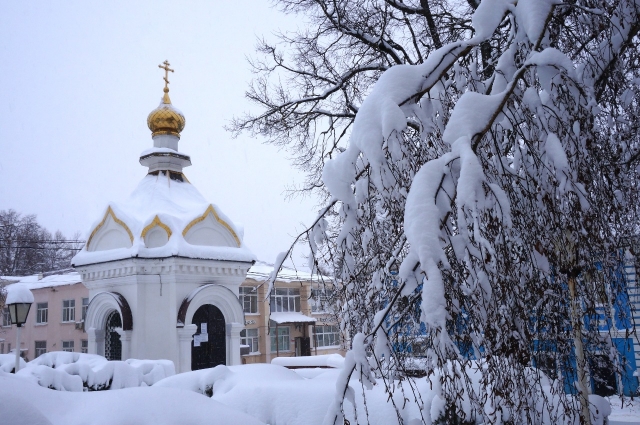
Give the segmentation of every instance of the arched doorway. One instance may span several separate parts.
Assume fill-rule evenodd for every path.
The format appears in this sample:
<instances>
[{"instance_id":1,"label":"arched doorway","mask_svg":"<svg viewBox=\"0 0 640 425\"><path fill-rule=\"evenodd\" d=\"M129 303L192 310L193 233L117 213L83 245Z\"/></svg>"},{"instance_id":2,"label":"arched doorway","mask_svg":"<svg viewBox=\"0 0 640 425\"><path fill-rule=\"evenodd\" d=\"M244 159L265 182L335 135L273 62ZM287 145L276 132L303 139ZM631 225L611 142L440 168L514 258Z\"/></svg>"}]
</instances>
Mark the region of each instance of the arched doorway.
<instances>
[{"instance_id":1,"label":"arched doorway","mask_svg":"<svg viewBox=\"0 0 640 425\"><path fill-rule=\"evenodd\" d=\"M197 309L193 316L192 323L197 325L197 330L191 343L191 370L196 370L214 367L221 364L226 364L226 343L225 320L221 310L210 304L204 304Z\"/></svg>"},{"instance_id":2,"label":"arched doorway","mask_svg":"<svg viewBox=\"0 0 640 425\"><path fill-rule=\"evenodd\" d=\"M105 337L105 358L108 360L122 360L122 343L120 338L120 334L115 330L118 328L122 328L122 323L120 315L117 311L112 311L107 318L106 322Z\"/></svg>"}]
</instances>

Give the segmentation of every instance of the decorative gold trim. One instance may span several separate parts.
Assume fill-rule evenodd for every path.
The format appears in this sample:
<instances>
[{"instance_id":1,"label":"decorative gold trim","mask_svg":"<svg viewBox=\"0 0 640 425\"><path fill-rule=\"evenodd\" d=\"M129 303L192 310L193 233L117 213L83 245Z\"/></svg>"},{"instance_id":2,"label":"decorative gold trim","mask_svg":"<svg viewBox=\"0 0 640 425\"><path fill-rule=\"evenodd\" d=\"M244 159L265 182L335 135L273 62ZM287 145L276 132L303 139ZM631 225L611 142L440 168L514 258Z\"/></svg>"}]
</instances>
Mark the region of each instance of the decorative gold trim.
<instances>
[{"instance_id":1,"label":"decorative gold trim","mask_svg":"<svg viewBox=\"0 0 640 425\"><path fill-rule=\"evenodd\" d=\"M231 234L240 248L241 242L239 238L235 232L232 228L227 222L220 218L216 211L211 203L204 213L200 216L191 221L185 228L182 233L183 237L185 237L189 230L195 225L205 220L209 214L213 214L216 221L226 228Z\"/></svg>"},{"instance_id":2,"label":"decorative gold trim","mask_svg":"<svg viewBox=\"0 0 640 425\"><path fill-rule=\"evenodd\" d=\"M153 228L157 226L161 227L167 234L169 239L171 237L172 233L171 229L165 224L161 222L161 221L157 215L156 215L153 221L147 226L142 230L141 237L145 238L147 233Z\"/></svg>"},{"instance_id":3,"label":"decorative gold trim","mask_svg":"<svg viewBox=\"0 0 640 425\"><path fill-rule=\"evenodd\" d=\"M88 249L93 238L100 228L105 224L109 214L115 222L124 228L127 232L129 236L131 243L133 243L133 235L131 231L127 225L121 220L117 218L110 205L109 206L102 220L96 227L92 232L88 240L86 245Z\"/></svg>"}]
</instances>

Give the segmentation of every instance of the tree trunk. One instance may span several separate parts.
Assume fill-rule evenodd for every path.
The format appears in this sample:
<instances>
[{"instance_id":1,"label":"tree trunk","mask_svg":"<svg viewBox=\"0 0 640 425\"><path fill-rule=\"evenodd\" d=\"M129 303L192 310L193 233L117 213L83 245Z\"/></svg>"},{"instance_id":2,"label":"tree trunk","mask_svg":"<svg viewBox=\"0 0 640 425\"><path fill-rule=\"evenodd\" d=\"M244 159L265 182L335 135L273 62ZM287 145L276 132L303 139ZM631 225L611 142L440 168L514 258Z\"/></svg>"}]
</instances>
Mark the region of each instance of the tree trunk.
<instances>
[{"instance_id":1,"label":"tree trunk","mask_svg":"<svg viewBox=\"0 0 640 425\"><path fill-rule=\"evenodd\" d=\"M577 381L579 393L578 395L581 406L581 424L587 425L591 425L589 406L589 389L587 377L587 368L582 339L582 316L580 313L575 293L576 278L571 274L568 282L570 295L572 322L572 327L576 360L577 375L578 381Z\"/></svg>"}]
</instances>

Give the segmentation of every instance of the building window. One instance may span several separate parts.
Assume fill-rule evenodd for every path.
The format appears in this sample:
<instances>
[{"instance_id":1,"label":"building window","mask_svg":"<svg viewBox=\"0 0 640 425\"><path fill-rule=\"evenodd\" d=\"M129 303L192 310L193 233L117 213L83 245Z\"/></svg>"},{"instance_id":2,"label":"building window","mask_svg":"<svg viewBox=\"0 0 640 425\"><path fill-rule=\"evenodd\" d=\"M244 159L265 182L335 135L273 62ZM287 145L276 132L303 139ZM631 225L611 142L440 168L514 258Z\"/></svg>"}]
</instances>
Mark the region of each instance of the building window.
<instances>
[{"instance_id":1,"label":"building window","mask_svg":"<svg viewBox=\"0 0 640 425\"><path fill-rule=\"evenodd\" d=\"M259 352L258 341L258 331L257 327L252 329L245 329L240 332L241 342L242 345L249 345L251 353L255 353Z\"/></svg>"},{"instance_id":2,"label":"building window","mask_svg":"<svg viewBox=\"0 0 640 425\"><path fill-rule=\"evenodd\" d=\"M271 352L282 351L290 351L290 346L289 327L284 326L282 327L274 327L270 328L271 344Z\"/></svg>"},{"instance_id":3,"label":"building window","mask_svg":"<svg viewBox=\"0 0 640 425\"><path fill-rule=\"evenodd\" d=\"M0 354L4 354L4 342L3 342L1 343L0 344Z\"/></svg>"},{"instance_id":4,"label":"building window","mask_svg":"<svg viewBox=\"0 0 640 425\"><path fill-rule=\"evenodd\" d=\"M46 302L44 303L37 303L36 319L36 323L39 324L46 324L48 321L48 303Z\"/></svg>"},{"instance_id":5,"label":"building window","mask_svg":"<svg viewBox=\"0 0 640 425\"><path fill-rule=\"evenodd\" d=\"M317 325L314 332L315 344L316 347L327 347L338 346L340 343L340 334L339 327L335 325Z\"/></svg>"},{"instance_id":6,"label":"building window","mask_svg":"<svg viewBox=\"0 0 640 425\"><path fill-rule=\"evenodd\" d=\"M67 352L73 352L74 350L74 341L72 340L70 341L62 341L62 351Z\"/></svg>"},{"instance_id":7,"label":"building window","mask_svg":"<svg viewBox=\"0 0 640 425\"><path fill-rule=\"evenodd\" d=\"M89 302L89 298L82 298L82 320L83 322L86 318L86 314L88 309Z\"/></svg>"},{"instance_id":8,"label":"building window","mask_svg":"<svg viewBox=\"0 0 640 425\"><path fill-rule=\"evenodd\" d=\"M258 298L257 293L257 289L254 287L239 287L240 301L242 305L244 313L258 313L257 306Z\"/></svg>"},{"instance_id":9,"label":"building window","mask_svg":"<svg viewBox=\"0 0 640 425\"><path fill-rule=\"evenodd\" d=\"M327 312L330 305L330 301L333 296L333 290L329 289L311 289L311 308L312 312Z\"/></svg>"},{"instance_id":10,"label":"building window","mask_svg":"<svg viewBox=\"0 0 640 425\"><path fill-rule=\"evenodd\" d=\"M12 323L11 324L11 320L10 313L8 307L6 307L3 309L2 316L2 326L5 327L10 327Z\"/></svg>"},{"instance_id":11,"label":"building window","mask_svg":"<svg viewBox=\"0 0 640 425\"><path fill-rule=\"evenodd\" d=\"M274 293L271 297L270 304L270 308L271 312L300 312L300 290L297 288L275 288Z\"/></svg>"},{"instance_id":12,"label":"building window","mask_svg":"<svg viewBox=\"0 0 640 425\"><path fill-rule=\"evenodd\" d=\"M64 300L63 303L63 311L62 309L63 316L62 321L65 322L71 322L75 321L75 300L71 299L73 300Z\"/></svg>"},{"instance_id":13,"label":"building window","mask_svg":"<svg viewBox=\"0 0 640 425\"><path fill-rule=\"evenodd\" d=\"M36 358L43 354L45 354L47 352L46 345L46 341L35 341L35 356Z\"/></svg>"},{"instance_id":14,"label":"building window","mask_svg":"<svg viewBox=\"0 0 640 425\"><path fill-rule=\"evenodd\" d=\"M81 353L88 353L88 340L81 340Z\"/></svg>"}]
</instances>

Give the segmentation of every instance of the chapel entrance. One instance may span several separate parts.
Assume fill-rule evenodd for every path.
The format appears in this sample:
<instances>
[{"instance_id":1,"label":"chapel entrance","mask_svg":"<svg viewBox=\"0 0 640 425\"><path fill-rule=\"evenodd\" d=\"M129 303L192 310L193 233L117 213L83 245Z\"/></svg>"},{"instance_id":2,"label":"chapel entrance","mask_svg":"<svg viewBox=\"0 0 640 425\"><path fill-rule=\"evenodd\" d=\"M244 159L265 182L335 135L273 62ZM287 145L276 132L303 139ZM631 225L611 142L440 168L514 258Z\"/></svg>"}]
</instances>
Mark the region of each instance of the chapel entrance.
<instances>
[{"instance_id":1,"label":"chapel entrance","mask_svg":"<svg viewBox=\"0 0 640 425\"><path fill-rule=\"evenodd\" d=\"M221 364L226 364L226 343L225 320L221 311L216 307L210 304L205 304L198 308L194 314L192 321L193 324L197 325L197 330L193 337L191 344L191 370L197 370L207 368L211 368Z\"/></svg>"},{"instance_id":2,"label":"chapel entrance","mask_svg":"<svg viewBox=\"0 0 640 425\"><path fill-rule=\"evenodd\" d=\"M120 334L115 330L118 328L122 328L122 323L120 315L117 311L112 311L107 318L106 322L105 337L105 358L108 360L122 360L122 343L120 339Z\"/></svg>"}]
</instances>

